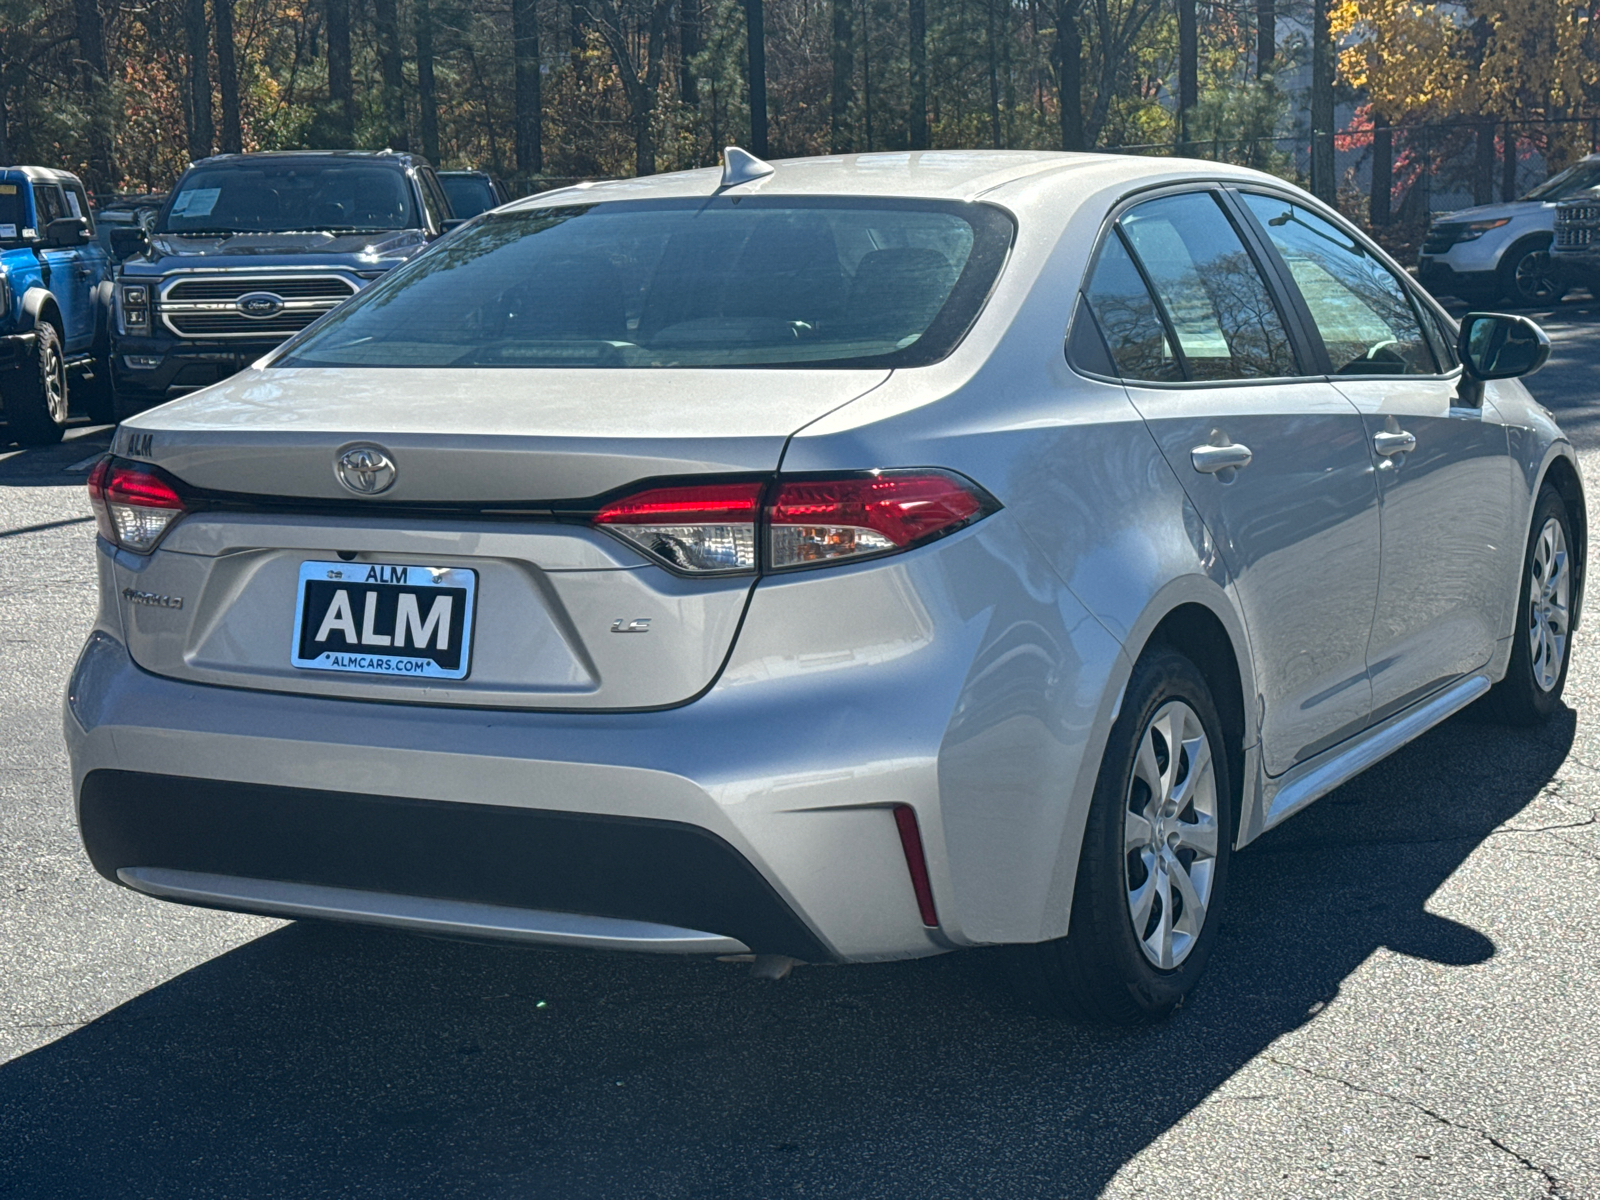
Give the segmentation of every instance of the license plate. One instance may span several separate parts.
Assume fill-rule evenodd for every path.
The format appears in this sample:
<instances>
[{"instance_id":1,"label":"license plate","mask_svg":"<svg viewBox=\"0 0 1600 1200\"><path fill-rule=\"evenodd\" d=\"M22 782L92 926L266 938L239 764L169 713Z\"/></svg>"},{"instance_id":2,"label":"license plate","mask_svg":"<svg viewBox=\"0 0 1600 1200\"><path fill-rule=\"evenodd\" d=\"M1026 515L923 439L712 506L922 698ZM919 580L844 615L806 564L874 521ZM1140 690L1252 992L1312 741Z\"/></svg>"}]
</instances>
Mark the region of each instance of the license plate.
<instances>
[{"instance_id":1,"label":"license plate","mask_svg":"<svg viewBox=\"0 0 1600 1200\"><path fill-rule=\"evenodd\" d=\"M420 678L461 679L468 675L477 573L468 569L407 565L311 561L301 563L291 663L298 668Z\"/></svg>"}]
</instances>

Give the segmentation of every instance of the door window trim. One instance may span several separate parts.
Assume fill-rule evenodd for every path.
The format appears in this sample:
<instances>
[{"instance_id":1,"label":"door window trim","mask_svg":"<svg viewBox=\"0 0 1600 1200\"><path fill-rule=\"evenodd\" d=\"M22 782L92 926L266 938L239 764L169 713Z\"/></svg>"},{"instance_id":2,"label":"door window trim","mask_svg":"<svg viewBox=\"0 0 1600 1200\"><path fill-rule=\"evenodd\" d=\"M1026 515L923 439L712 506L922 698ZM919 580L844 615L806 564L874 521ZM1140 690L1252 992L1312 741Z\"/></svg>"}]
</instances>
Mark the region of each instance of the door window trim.
<instances>
[{"instance_id":1,"label":"door window trim","mask_svg":"<svg viewBox=\"0 0 1600 1200\"><path fill-rule=\"evenodd\" d=\"M1291 298L1303 305L1296 290L1286 290L1277 272L1282 268L1280 256L1262 257L1258 227L1254 223L1244 224L1237 218L1236 209L1244 207L1227 194L1228 186L1220 180L1194 180L1142 187L1123 196L1106 214L1073 302L1073 324L1083 315L1093 322L1095 334L1105 346L1104 336L1088 302L1088 288L1110 238L1118 237L1140 277L1162 323L1170 347L1186 377L1189 373L1188 363L1158 292L1152 286L1143 264L1120 230L1120 218L1142 203L1175 195L1209 193L1234 229L1278 312L1300 373L1294 375L1227 379L1140 380L1120 375L1107 376L1073 359L1070 325L1063 347L1070 368L1086 378L1148 389L1186 390L1279 385L1324 379L1328 372L1309 370L1327 360L1319 339L1309 336L1314 331L1301 325L1303 318L1300 309L1289 304ZM1116 359L1107 352L1114 367Z\"/></svg>"},{"instance_id":2,"label":"door window trim","mask_svg":"<svg viewBox=\"0 0 1600 1200\"><path fill-rule=\"evenodd\" d=\"M1250 225L1259 241L1266 247L1279 279L1292 286L1292 294L1324 376L1331 382L1344 378L1333 373L1331 359L1318 329L1284 259L1241 197L1247 194L1257 194L1300 205L1328 222L1347 236L1395 279L1413 311L1423 342L1435 364L1434 373L1361 374L1360 379L1379 381L1457 381L1462 371L1460 364L1448 369L1440 361L1434 341L1428 330L1429 313L1445 318L1444 330L1448 331L1454 322L1431 296L1427 296L1406 271L1397 269L1381 249L1343 216L1309 196L1262 184L1223 184L1223 190L1230 193L1230 201Z\"/></svg>"}]
</instances>

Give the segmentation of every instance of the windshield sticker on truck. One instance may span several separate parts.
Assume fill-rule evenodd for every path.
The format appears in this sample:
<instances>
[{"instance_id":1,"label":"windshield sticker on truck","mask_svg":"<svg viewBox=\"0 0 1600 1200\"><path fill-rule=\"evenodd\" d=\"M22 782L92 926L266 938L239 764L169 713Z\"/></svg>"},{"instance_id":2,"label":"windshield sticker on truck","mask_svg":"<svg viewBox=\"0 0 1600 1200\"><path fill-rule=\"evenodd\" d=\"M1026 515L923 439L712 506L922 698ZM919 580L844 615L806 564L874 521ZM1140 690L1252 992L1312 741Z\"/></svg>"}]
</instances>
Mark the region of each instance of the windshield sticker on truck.
<instances>
[{"instance_id":1,"label":"windshield sticker on truck","mask_svg":"<svg viewBox=\"0 0 1600 1200\"><path fill-rule=\"evenodd\" d=\"M0 195L16 195L18 190L17 185L13 184L0 184Z\"/></svg>"},{"instance_id":2,"label":"windshield sticker on truck","mask_svg":"<svg viewBox=\"0 0 1600 1200\"><path fill-rule=\"evenodd\" d=\"M198 188L185 191L179 195L174 203L171 216L199 217L210 215L220 194L221 188Z\"/></svg>"},{"instance_id":3,"label":"windshield sticker on truck","mask_svg":"<svg viewBox=\"0 0 1600 1200\"><path fill-rule=\"evenodd\" d=\"M0 239L15 239L17 236L17 226L13 224L0 224Z\"/></svg>"}]
</instances>

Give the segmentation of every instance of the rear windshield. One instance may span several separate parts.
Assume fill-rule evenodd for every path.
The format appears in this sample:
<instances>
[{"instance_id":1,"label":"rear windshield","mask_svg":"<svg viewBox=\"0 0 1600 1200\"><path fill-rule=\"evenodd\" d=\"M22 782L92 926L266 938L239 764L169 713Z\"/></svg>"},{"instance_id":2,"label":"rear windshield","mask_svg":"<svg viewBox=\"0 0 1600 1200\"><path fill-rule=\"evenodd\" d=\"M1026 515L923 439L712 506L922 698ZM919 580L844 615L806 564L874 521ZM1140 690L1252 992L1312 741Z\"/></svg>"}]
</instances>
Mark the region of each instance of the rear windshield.
<instances>
[{"instance_id":1,"label":"rear windshield","mask_svg":"<svg viewBox=\"0 0 1600 1200\"><path fill-rule=\"evenodd\" d=\"M439 180L448 198L454 218L468 219L496 206L496 200L489 181L480 177L440 175Z\"/></svg>"},{"instance_id":2,"label":"rear windshield","mask_svg":"<svg viewBox=\"0 0 1600 1200\"><path fill-rule=\"evenodd\" d=\"M305 231L368 232L420 228L408 179L398 167L363 164L287 162L198 168L184 176L159 221L158 232L185 234L216 234Z\"/></svg>"},{"instance_id":3,"label":"rear windshield","mask_svg":"<svg viewBox=\"0 0 1600 1200\"><path fill-rule=\"evenodd\" d=\"M954 347L974 320L1004 261L1014 227L1000 210L980 204L750 197L670 202L621 202L488 214L389 276L288 346L276 366L517 367L614 367L911 366L939 360Z\"/></svg>"},{"instance_id":4,"label":"rear windshield","mask_svg":"<svg viewBox=\"0 0 1600 1200\"><path fill-rule=\"evenodd\" d=\"M1594 161L1584 160L1563 171L1529 191L1522 199L1543 201L1548 203L1579 196L1584 192L1600 186L1600 160Z\"/></svg>"}]
</instances>

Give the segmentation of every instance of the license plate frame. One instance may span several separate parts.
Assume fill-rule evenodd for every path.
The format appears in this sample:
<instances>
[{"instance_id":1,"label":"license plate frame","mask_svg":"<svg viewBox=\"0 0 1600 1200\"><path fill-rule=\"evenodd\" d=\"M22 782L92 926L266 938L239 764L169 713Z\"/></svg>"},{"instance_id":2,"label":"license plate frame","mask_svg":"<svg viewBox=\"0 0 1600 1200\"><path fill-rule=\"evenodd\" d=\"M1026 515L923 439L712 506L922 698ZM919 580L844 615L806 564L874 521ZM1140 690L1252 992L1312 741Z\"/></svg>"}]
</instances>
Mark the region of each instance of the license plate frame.
<instances>
[{"instance_id":1,"label":"license plate frame","mask_svg":"<svg viewBox=\"0 0 1600 1200\"><path fill-rule=\"evenodd\" d=\"M477 572L469 568L428 566L407 563L309 561L300 564L295 593L295 617L289 660L294 668L387 678L461 681L470 675L476 604ZM344 592L342 609L337 595ZM401 597L411 597L409 607Z\"/></svg>"}]
</instances>

